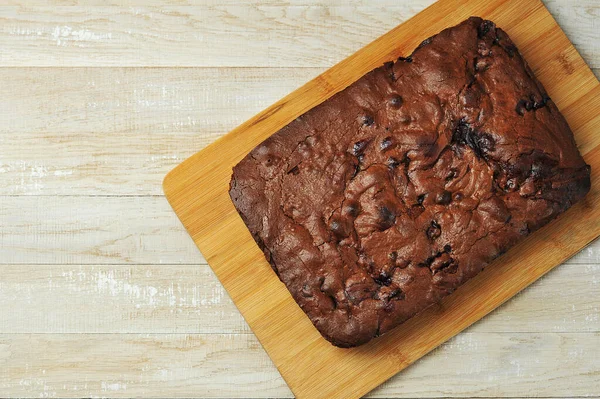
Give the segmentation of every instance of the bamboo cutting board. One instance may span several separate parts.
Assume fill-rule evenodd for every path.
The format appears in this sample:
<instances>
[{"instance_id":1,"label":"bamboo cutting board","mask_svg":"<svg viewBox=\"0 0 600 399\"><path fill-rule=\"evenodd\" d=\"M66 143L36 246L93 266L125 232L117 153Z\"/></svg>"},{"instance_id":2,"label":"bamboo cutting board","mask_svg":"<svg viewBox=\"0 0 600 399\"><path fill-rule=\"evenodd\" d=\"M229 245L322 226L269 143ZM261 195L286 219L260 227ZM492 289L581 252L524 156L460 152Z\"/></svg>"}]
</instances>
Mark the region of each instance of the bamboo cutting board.
<instances>
[{"instance_id":1,"label":"bamboo cutting board","mask_svg":"<svg viewBox=\"0 0 600 399\"><path fill-rule=\"evenodd\" d=\"M164 189L168 200L297 398L355 398L361 396L484 316L557 265L576 253L600 234L600 84L541 2L537 0L441 0L322 74L181 164L165 178ZM435 308L431 308L384 336L358 348L342 349L334 347L323 339L273 272L236 211L228 195L228 188L232 167L259 143L297 117L347 86L367 72L389 60L408 55L421 41L447 27L457 24L473 14L492 20L509 34L570 124L582 153L592 168L592 189L585 199L557 220L534 234L490 265L478 276L464 285Z\"/></svg>"}]
</instances>

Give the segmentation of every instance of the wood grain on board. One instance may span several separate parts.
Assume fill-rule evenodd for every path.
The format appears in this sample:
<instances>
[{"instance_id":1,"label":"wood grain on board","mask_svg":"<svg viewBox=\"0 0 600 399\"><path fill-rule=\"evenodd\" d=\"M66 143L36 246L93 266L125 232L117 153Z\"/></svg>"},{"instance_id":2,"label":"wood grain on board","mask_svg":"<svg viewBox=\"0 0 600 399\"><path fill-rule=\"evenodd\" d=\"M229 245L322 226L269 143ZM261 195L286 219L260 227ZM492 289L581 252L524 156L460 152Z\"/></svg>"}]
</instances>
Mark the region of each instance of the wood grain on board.
<instances>
[{"instance_id":1,"label":"wood grain on board","mask_svg":"<svg viewBox=\"0 0 600 399\"><path fill-rule=\"evenodd\" d=\"M600 123L600 84L541 2L510 0L483 1L442 0L370 44L187 160L168 175L164 184L165 192L172 206L295 395L300 398L331 397L360 397L488 313L554 267L578 251L600 234L600 173L600 137L596 134ZM257 144L299 115L348 85L370 70L386 61L408 54L421 41L444 28L458 23L472 14L491 19L508 32L571 125L582 153L593 167L592 188L587 197L560 218L533 235L491 265L486 270L445 299L439 307L429 309L388 334L361 347L348 350L333 347L320 336L277 278L252 239L228 197L228 185L232 167Z\"/></svg>"}]
</instances>

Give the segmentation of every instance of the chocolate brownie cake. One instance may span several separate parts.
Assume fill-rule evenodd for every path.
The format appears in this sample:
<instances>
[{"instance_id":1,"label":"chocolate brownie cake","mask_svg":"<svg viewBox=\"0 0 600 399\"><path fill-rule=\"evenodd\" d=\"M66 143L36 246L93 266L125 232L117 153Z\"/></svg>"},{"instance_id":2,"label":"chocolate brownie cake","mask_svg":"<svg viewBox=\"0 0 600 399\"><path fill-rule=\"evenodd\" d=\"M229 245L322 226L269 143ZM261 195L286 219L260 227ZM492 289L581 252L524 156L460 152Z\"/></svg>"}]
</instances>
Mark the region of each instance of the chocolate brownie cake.
<instances>
[{"instance_id":1,"label":"chocolate brownie cake","mask_svg":"<svg viewBox=\"0 0 600 399\"><path fill-rule=\"evenodd\" d=\"M579 153L570 128L505 32L489 21L473 17L424 41L409 57L386 63L303 115L264 141L234 167L230 195L236 208L276 273L323 336L338 347L358 346L386 332L445 297L520 240L561 213L583 197L590 189L590 169Z\"/></svg>"}]
</instances>

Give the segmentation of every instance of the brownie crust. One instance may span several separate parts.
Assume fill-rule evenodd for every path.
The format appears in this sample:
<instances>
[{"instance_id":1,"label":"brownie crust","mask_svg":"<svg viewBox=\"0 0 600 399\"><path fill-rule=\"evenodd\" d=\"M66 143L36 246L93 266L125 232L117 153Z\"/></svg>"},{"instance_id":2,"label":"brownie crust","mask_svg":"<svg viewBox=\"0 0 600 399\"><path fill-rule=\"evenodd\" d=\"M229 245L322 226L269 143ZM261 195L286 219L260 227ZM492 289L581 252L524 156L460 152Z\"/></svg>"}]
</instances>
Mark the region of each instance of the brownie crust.
<instances>
[{"instance_id":1,"label":"brownie crust","mask_svg":"<svg viewBox=\"0 0 600 399\"><path fill-rule=\"evenodd\" d=\"M507 34L490 21L473 17L424 41L410 56L380 66L318 106L305 113L260 144L234 167L230 188L230 198L273 269L322 335L337 347L357 346L385 333L445 297L520 240L559 215L584 196L590 189L590 169L579 153L570 128Z\"/></svg>"}]
</instances>

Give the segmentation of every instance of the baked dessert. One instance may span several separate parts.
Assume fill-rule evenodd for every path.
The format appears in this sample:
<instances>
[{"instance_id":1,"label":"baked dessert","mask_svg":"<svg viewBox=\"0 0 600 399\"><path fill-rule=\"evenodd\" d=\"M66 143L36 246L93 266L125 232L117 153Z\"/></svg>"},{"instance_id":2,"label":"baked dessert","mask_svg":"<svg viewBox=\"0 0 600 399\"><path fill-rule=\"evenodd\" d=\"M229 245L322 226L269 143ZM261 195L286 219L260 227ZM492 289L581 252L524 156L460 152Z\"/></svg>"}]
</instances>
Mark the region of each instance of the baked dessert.
<instances>
[{"instance_id":1,"label":"baked dessert","mask_svg":"<svg viewBox=\"0 0 600 399\"><path fill-rule=\"evenodd\" d=\"M445 297L520 240L569 208L590 190L590 169L579 153L570 128L506 33L489 21L473 17L424 41L409 57L386 63L287 125L253 150L234 168L230 188L231 199L271 266L322 335L338 347L358 346L386 332Z\"/></svg>"}]
</instances>

